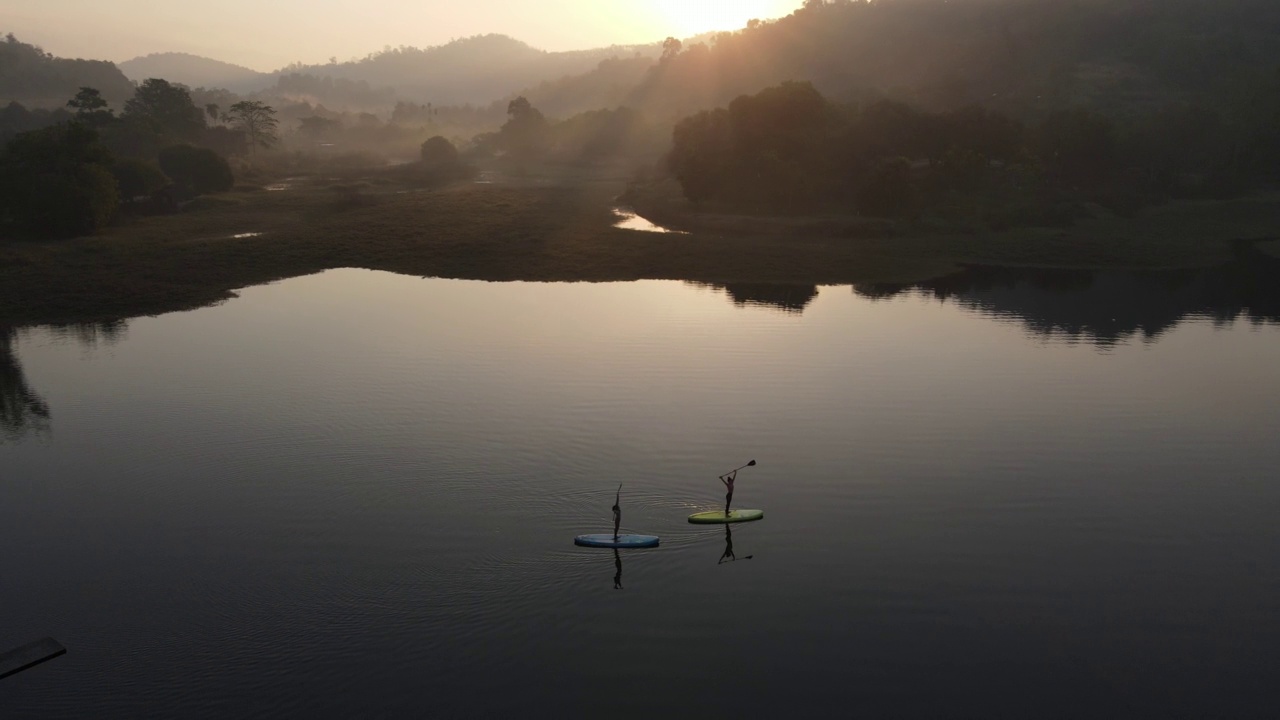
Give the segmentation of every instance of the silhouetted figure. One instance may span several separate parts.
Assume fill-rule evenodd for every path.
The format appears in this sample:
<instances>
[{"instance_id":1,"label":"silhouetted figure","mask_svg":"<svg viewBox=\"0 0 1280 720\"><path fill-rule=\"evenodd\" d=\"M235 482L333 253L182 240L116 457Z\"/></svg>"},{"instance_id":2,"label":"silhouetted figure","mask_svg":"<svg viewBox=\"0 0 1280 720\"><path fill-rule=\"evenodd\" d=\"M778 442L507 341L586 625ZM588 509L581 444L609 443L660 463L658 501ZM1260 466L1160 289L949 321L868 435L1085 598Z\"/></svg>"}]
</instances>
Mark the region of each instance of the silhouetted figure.
<instances>
[{"instance_id":1,"label":"silhouetted figure","mask_svg":"<svg viewBox=\"0 0 1280 720\"><path fill-rule=\"evenodd\" d=\"M620 499L620 490L622 485L620 484L612 510L614 518L614 531L613 535L615 544L619 538L619 531L621 518Z\"/></svg>"},{"instance_id":2,"label":"silhouetted figure","mask_svg":"<svg viewBox=\"0 0 1280 720\"><path fill-rule=\"evenodd\" d=\"M614 578L614 589L624 589L622 585L622 566L619 549L614 548L615 560L615 566L616 572Z\"/></svg>"},{"instance_id":3,"label":"silhouetted figure","mask_svg":"<svg viewBox=\"0 0 1280 720\"><path fill-rule=\"evenodd\" d=\"M731 532L731 527L729 524L725 524L726 534L726 546L723 554L718 562L720 564L727 561L731 562L737 559L734 553Z\"/></svg>"},{"instance_id":4,"label":"silhouetted figure","mask_svg":"<svg viewBox=\"0 0 1280 720\"><path fill-rule=\"evenodd\" d=\"M734 490L734 486L737 470L734 470L728 474L720 476L720 480L724 483L727 489L726 499L725 514L727 517L730 513L730 506Z\"/></svg>"}]
</instances>

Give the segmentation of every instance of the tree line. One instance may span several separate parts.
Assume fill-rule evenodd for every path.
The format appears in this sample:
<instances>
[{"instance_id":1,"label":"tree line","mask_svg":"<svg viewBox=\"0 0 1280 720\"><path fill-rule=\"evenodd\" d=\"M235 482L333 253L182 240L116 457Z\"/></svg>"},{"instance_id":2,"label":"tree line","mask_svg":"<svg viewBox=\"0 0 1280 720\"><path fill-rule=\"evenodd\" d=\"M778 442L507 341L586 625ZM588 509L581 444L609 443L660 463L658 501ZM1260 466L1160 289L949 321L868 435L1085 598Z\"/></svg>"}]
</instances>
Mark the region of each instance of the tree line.
<instances>
[{"instance_id":1,"label":"tree line","mask_svg":"<svg viewBox=\"0 0 1280 720\"><path fill-rule=\"evenodd\" d=\"M227 156L250 154L276 143L278 122L273 108L258 101L239 101L224 110L213 104L198 108L187 89L153 77L138 85L118 116L98 89L84 86L66 103L67 109L45 119L57 119L53 125L15 134L0 152L0 233L12 237L58 238L95 233L109 223L120 209L141 201L167 209L198 194L229 190L235 181ZM20 118L25 110L12 103L5 114Z\"/></svg>"},{"instance_id":2,"label":"tree line","mask_svg":"<svg viewBox=\"0 0 1280 720\"><path fill-rule=\"evenodd\" d=\"M977 106L935 113L888 99L849 105L831 103L808 82L788 82L733 101L727 107L695 114L676 124L667 164L690 201L703 206L788 212L851 209L868 216L966 218L990 227L1068 223L1089 202L1124 211L1173 197L1218 196L1240 193L1280 179L1280 71L1254 93L1259 102L1248 119L1198 105L1172 104L1120 122L1084 109L1061 109L1029 123Z\"/></svg>"}]
</instances>

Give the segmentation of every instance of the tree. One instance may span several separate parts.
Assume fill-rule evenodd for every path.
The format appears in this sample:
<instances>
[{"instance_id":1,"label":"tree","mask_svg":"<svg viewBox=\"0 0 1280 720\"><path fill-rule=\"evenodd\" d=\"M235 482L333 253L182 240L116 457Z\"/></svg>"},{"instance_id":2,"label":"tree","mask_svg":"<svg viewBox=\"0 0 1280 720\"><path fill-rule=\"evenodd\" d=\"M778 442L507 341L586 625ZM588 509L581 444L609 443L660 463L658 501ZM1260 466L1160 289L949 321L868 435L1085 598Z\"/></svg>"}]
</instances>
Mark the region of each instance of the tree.
<instances>
[{"instance_id":1,"label":"tree","mask_svg":"<svg viewBox=\"0 0 1280 720\"><path fill-rule=\"evenodd\" d=\"M67 106L75 109L76 120L94 127L101 127L114 120L114 113L108 107L107 101L103 98L98 90L90 87L80 87L79 91L76 96L67 102Z\"/></svg>"},{"instance_id":2,"label":"tree","mask_svg":"<svg viewBox=\"0 0 1280 720\"><path fill-rule=\"evenodd\" d=\"M199 148L188 145L177 145L163 148L159 154L159 164L162 171L177 183L188 187L197 193L217 192L228 190L234 185L234 176L227 161L215 152L206 148Z\"/></svg>"},{"instance_id":3,"label":"tree","mask_svg":"<svg viewBox=\"0 0 1280 720\"><path fill-rule=\"evenodd\" d=\"M199 140L199 145L212 150L224 157L229 157L242 155L246 152L247 144L247 137L242 130L221 126L207 128Z\"/></svg>"},{"instance_id":4,"label":"tree","mask_svg":"<svg viewBox=\"0 0 1280 720\"><path fill-rule=\"evenodd\" d=\"M11 102L6 106L0 108L0 143L6 142L13 137L21 133L40 129L72 120L74 116L64 108L48 110L38 108L29 110L16 102Z\"/></svg>"},{"instance_id":5,"label":"tree","mask_svg":"<svg viewBox=\"0 0 1280 720\"><path fill-rule=\"evenodd\" d=\"M1067 184L1088 184L1095 183L1113 169L1116 151L1112 125L1105 117L1082 110L1065 110L1053 113L1034 129L1032 136L1033 147L1052 175Z\"/></svg>"},{"instance_id":6,"label":"tree","mask_svg":"<svg viewBox=\"0 0 1280 720\"><path fill-rule=\"evenodd\" d=\"M525 97L520 96L510 102L508 106L509 120L500 128L499 141L504 150L512 157L521 161L528 160L542 153L546 148L549 125L541 112L534 108Z\"/></svg>"},{"instance_id":7,"label":"tree","mask_svg":"<svg viewBox=\"0 0 1280 720\"><path fill-rule=\"evenodd\" d=\"M669 37L662 43L662 53L659 61L665 63L676 57L681 51L683 46L680 40L673 37Z\"/></svg>"},{"instance_id":8,"label":"tree","mask_svg":"<svg viewBox=\"0 0 1280 720\"><path fill-rule=\"evenodd\" d=\"M832 150L827 143L834 122L832 107L808 82L786 82L753 95L737 97L727 109L699 113L676 125L668 163L689 199L698 203L710 200L729 201L737 204L795 210L815 203L821 194L828 191L827 171Z\"/></svg>"},{"instance_id":9,"label":"tree","mask_svg":"<svg viewBox=\"0 0 1280 720\"><path fill-rule=\"evenodd\" d=\"M318 116L300 118L298 131L301 133L310 137L313 142L318 142L326 136L336 131L342 127L339 121Z\"/></svg>"},{"instance_id":10,"label":"tree","mask_svg":"<svg viewBox=\"0 0 1280 720\"><path fill-rule=\"evenodd\" d=\"M68 123L18 135L6 147L0 158L0 218L6 216L21 229L38 237L58 238L95 233L110 221L118 206L118 190L116 182L107 168L111 162L110 153L100 144L96 130L80 123Z\"/></svg>"},{"instance_id":11,"label":"tree","mask_svg":"<svg viewBox=\"0 0 1280 720\"><path fill-rule=\"evenodd\" d=\"M535 111L530 102L524 96L520 96L509 102L507 113L513 118L525 116Z\"/></svg>"},{"instance_id":12,"label":"tree","mask_svg":"<svg viewBox=\"0 0 1280 720\"><path fill-rule=\"evenodd\" d=\"M215 123L220 122L220 108L218 104L214 103L207 103L205 106L205 112L209 119Z\"/></svg>"},{"instance_id":13,"label":"tree","mask_svg":"<svg viewBox=\"0 0 1280 720\"><path fill-rule=\"evenodd\" d=\"M420 150L421 159L423 164L431 168L449 168L456 167L459 163L459 154L455 146L448 140L441 136L434 136L423 143Z\"/></svg>"},{"instance_id":14,"label":"tree","mask_svg":"<svg viewBox=\"0 0 1280 720\"><path fill-rule=\"evenodd\" d=\"M116 158L109 169L118 184L121 198L126 201L142 196L150 195L169 184L169 180L155 163L135 158Z\"/></svg>"},{"instance_id":15,"label":"tree","mask_svg":"<svg viewBox=\"0 0 1280 720\"><path fill-rule=\"evenodd\" d=\"M231 106L229 115L234 127L244 133L252 152L256 152L258 146L268 148L278 141L277 133L278 121L275 116L275 109L258 101L241 101Z\"/></svg>"},{"instance_id":16,"label":"tree","mask_svg":"<svg viewBox=\"0 0 1280 720\"><path fill-rule=\"evenodd\" d=\"M667 159L669 169L681 184L685 196L695 204L713 199L720 194L726 182L733 158L729 112L722 108L712 111L705 111L686 118L677 124L673 132L673 145Z\"/></svg>"},{"instance_id":17,"label":"tree","mask_svg":"<svg viewBox=\"0 0 1280 720\"><path fill-rule=\"evenodd\" d=\"M856 200L857 208L862 214L879 217L898 217L910 214L915 208L917 193L911 177L910 162L904 158L883 158L872 170L857 193Z\"/></svg>"},{"instance_id":18,"label":"tree","mask_svg":"<svg viewBox=\"0 0 1280 720\"><path fill-rule=\"evenodd\" d=\"M152 78L144 81L138 88L133 98L126 102L123 114L125 118L136 118L147 121L158 134L181 140L194 140L205 126L205 113L195 106L187 90L161 79Z\"/></svg>"}]
</instances>

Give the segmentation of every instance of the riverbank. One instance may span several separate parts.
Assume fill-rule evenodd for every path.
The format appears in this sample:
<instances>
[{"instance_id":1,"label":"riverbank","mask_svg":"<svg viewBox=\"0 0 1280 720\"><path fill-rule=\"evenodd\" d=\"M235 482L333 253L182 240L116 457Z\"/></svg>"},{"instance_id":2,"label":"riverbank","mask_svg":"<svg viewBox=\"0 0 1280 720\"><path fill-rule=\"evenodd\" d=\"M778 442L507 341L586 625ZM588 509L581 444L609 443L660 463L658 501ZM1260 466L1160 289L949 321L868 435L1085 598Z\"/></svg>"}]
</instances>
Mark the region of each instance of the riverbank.
<instances>
[{"instance_id":1,"label":"riverbank","mask_svg":"<svg viewBox=\"0 0 1280 720\"><path fill-rule=\"evenodd\" d=\"M759 236L803 235L853 239L898 238L905 247L921 243L932 248L939 245L932 241L945 238L950 254L968 257L967 262L983 263L1011 253L1026 262L1085 267L1183 267L1203 264L1202 253L1214 244L1244 240L1262 240L1280 237L1280 190L1227 200L1186 200L1153 205L1123 216L1096 205L1083 205L1072 225L1060 227L1022 227L998 231L976 230L960 222L945 223L936 219L896 220L845 214L758 215L714 209L699 209L683 197L678 182L672 179L629 185L621 200L638 213L653 221L682 232Z\"/></svg>"},{"instance_id":2,"label":"riverbank","mask_svg":"<svg viewBox=\"0 0 1280 720\"><path fill-rule=\"evenodd\" d=\"M18 242L0 246L0 325L94 322L195 308L232 297L235 289L338 267L359 267L414 275L497 281L616 281L668 279L715 283L857 284L919 281L943 275L963 263L1076 267L1192 267L1218 264L1230 258L1229 240L1280 237L1280 194L1233 201L1168 206L1128 218L1090 219L1068 230L1036 229L977 235L847 238L816 225L799 234L793 226L734 220L743 227L706 223L689 227L689 234L646 233L615 228L614 201L625 187L618 177L562 179L535 175L510 181L468 182L432 189L406 185L383 173L362 179L340 182L320 177L295 178L199 199L181 214L133 219L97 237L55 242Z\"/></svg>"}]
</instances>

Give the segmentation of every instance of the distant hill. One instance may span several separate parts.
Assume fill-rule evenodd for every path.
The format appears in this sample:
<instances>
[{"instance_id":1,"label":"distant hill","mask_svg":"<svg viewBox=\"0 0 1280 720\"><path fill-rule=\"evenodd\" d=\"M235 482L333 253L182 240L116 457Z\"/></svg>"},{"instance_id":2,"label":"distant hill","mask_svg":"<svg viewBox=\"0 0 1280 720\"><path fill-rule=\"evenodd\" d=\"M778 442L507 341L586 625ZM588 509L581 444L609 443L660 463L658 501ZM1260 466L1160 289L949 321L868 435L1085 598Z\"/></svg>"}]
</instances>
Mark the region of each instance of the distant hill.
<instances>
[{"instance_id":1,"label":"distant hill","mask_svg":"<svg viewBox=\"0 0 1280 720\"><path fill-rule=\"evenodd\" d=\"M191 87L222 88L239 93L252 92L266 87L274 82L274 76L244 67L187 53L168 52L151 54L119 63L120 70L132 81L139 82L149 78L161 78Z\"/></svg>"},{"instance_id":2,"label":"distant hill","mask_svg":"<svg viewBox=\"0 0 1280 720\"><path fill-rule=\"evenodd\" d=\"M361 81L373 87L390 87L401 100L440 105L485 104L545 81L586 73L611 58L658 57L661 45L621 46L570 52L550 52L539 50L505 35L485 35L457 40L445 45L426 48L402 47L371 54L362 60L321 65L294 64L280 71L275 75L304 75Z\"/></svg>"},{"instance_id":3,"label":"distant hill","mask_svg":"<svg viewBox=\"0 0 1280 720\"><path fill-rule=\"evenodd\" d=\"M634 105L633 99L637 89L657 63L657 58L642 55L603 60L591 71L583 74L548 80L519 92L548 117L563 118L598 109L611 109L626 105ZM505 101L499 104L505 108Z\"/></svg>"},{"instance_id":4,"label":"distant hill","mask_svg":"<svg viewBox=\"0 0 1280 720\"><path fill-rule=\"evenodd\" d=\"M716 33L707 42L687 41L680 53L648 68L633 82L642 65L606 64L575 77L525 88L532 103L546 103L551 110L601 103L630 105L655 118L677 118L789 80L811 81L826 97L847 103L887 96L933 110L951 110L975 103L1019 117L1031 117L1065 107L1087 108L1110 115L1123 115L1177 102L1215 103L1280 66L1280 4L1272 0L1077 0L1065 3L1036 0L903 0L871 2L856 0L813 0L792 15L732 33Z\"/></svg>"},{"instance_id":5,"label":"distant hill","mask_svg":"<svg viewBox=\"0 0 1280 720\"><path fill-rule=\"evenodd\" d=\"M75 95L81 86L95 87L114 107L118 108L133 95L134 85L112 62L57 58L38 47L18 41L13 34L8 34L0 44L0 106L16 102L28 108L61 108Z\"/></svg>"}]
</instances>

